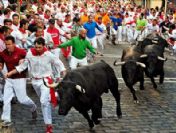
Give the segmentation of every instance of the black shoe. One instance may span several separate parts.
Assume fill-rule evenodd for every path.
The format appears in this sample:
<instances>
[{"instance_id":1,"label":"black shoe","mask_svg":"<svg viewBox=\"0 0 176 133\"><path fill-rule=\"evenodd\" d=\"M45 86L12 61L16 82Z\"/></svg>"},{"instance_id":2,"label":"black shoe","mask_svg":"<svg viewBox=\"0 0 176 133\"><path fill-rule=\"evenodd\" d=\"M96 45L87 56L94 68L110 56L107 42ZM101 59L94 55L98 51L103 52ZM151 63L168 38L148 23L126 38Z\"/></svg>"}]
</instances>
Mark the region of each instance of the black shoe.
<instances>
[{"instance_id":1,"label":"black shoe","mask_svg":"<svg viewBox=\"0 0 176 133\"><path fill-rule=\"evenodd\" d=\"M36 110L32 112L32 119L35 120L37 119L37 110Z\"/></svg>"},{"instance_id":2,"label":"black shoe","mask_svg":"<svg viewBox=\"0 0 176 133\"><path fill-rule=\"evenodd\" d=\"M0 108L3 107L3 101L0 101Z\"/></svg>"},{"instance_id":3,"label":"black shoe","mask_svg":"<svg viewBox=\"0 0 176 133\"><path fill-rule=\"evenodd\" d=\"M17 98L15 97L13 97L11 103L12 104L17 104Z\"/></svg>"}]
</instances>

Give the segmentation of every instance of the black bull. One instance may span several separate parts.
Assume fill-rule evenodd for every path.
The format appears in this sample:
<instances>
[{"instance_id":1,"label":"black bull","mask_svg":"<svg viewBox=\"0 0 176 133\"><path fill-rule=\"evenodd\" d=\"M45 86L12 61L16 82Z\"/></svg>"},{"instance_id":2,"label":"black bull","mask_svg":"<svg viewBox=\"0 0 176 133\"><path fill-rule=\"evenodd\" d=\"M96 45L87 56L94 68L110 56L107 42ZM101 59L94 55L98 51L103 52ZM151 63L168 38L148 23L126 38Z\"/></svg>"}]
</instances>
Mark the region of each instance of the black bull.
<instances>
[{"instance_id":1,"label":"black bull","mask_svg":"<svg viewBox=\"0 0 176 133\"><path fill-rule=\"evenodd\" d=\"M67 114L71 108L72 107L73 107L86 118L89 124L89 127L91 128L95 125L93 124L98 124L101 122L97 119L102 117L102 102L101 95L104 93L108 93L109 88L116 101L117 106L116 109L116 113L119 118L122 116L120 104L120 94L118 90L118 81L113 70L108 64L103 61L91 65L87 66L73 70L67 73L63 79L58 85L57 83L52 86L47 85L47 86L52 87L56 87L58 92L60 96L59 109L59 115L67 115ZM89 110L91 110L92 114L91 119L88 113Z\"/></svg>"}]
</instances>

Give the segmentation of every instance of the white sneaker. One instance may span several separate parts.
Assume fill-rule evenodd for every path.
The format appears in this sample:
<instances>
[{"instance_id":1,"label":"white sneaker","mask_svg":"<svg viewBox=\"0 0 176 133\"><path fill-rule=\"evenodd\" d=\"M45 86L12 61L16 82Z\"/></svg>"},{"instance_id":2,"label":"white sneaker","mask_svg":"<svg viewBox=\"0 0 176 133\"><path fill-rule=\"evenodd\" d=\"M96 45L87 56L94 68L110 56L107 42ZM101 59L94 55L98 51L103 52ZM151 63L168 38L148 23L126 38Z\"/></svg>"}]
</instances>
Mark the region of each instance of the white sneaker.
<instances>
[{"instance_id":1,"label":"white sneaker","mask_svg":"<svg viewBox=\"0 0 176 133\"><path fill-rule=\"evenodd\" d=\"M3 121L2 123L2 127L8 127L12 125L14 123L7 121Z\"/></svg>"}]
</instances>

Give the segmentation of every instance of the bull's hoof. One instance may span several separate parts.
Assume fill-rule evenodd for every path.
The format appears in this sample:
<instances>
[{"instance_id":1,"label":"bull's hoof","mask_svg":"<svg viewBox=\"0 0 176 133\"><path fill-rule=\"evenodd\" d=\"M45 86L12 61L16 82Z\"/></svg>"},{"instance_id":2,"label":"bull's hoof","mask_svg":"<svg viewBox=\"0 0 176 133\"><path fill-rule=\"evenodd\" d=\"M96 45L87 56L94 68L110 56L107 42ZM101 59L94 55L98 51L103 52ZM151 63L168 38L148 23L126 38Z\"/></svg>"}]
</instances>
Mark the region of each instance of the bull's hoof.
<instances>
[{"instance_id":1,"label":"bull's hoof","mask_svg":"<svg viewBox=\"0 0 176 133\"><path fill-rule=\"evenodd\" d=\"M134 103L137 104L140 102L138 100L134 100Z\"/></svg>"},{"instance_id":2,"label":"bull's hoof","mask_svg":"<svg viewBox=\"0 0 176 133\"><path fill-rule=\"evenodd\" d=\"M121 119L122 117L122 115L118 115L118 119Z\"/></svg>"},{"instance_id":3,"label":"bull's hoof","mask_svg":"<svg viewBox=\"0 0 176 133\"><path fill-rule=\"evenodd\" d=\"M162 84L163 84L163 80L160 80L159 83Z\"/></svg>"},{"instance_id":4,"label":"bull's hoof","mask_svg":"<svg viewBox=\"0 0 176 133\"><path fill-rule=\"evenodd\" d=\"M101 123L101 121L99 120L94 120L95 125L97 125Z\"/></svg>"},{"instance_id":5,"label":"bull's hoof","mask_svg":"<svg viewBox=\"0 0 176 133\"><path fill-rule=\"evenodd\" d=\"M140 87L140 90L144 90L144 87Z\"/></svg>"},{"instance_id":6,"label":"bull's hoof","mask_svg":"<svg viewBox=\"0 0 176 133\"><path fill-rule=\"evenodd\" d=\"M90 123L89 121L89 126L91 130L94 126L94 124L92 120Z\"/></svg>"},{"instance_id":7,"label":"bull's hoof","mask_svg":"<svg viewBox=\"0 0 176 133\"><path fill-rule=\"evenodd\" d=\"M116 43L114 42L111 43L114 45L116 45Z\"/></svg>"},{"instance_id":8,"label":"bull's hoof","mask_svg":"<svg viewBox=\"0 0 176 133\"><path fill-rule=\"evenodd\" d=\"M157 89L157 85L153 85L154 89Z\"/></svg>"}]
</instances>

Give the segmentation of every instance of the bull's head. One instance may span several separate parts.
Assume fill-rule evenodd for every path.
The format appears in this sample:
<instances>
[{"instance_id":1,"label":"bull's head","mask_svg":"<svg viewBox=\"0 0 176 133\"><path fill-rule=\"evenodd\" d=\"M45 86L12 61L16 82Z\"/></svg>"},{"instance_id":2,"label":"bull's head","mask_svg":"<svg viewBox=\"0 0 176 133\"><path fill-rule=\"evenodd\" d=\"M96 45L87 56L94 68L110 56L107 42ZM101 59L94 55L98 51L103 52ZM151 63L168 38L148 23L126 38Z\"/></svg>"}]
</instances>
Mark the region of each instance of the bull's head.
<instances>
[{"instance_id":1,"label":"bull's head","mask_svg":"<svg viewBox=\"0 0 176 133\"><path fill-rule=\"evenodd\" d=\"M135 77L139 70L139 67L145 68L146 67L144 63L133 61L135 60L129 60L131 61L121 62L116 62L115 60L114 64L115 66L119 66L122 65L123 66L122 71L122 76L124 74L126 78L124 79L129 79L125 81L129 84L133 84L134 82Z\"/></svg>"},{"instance_id":2,"label":"bull's head","mask_svg":"<svg viewBox=\"0 0 176 133\"><path fill-rule=\"evenodd\" d=\"M157 66L157 63L162 61L166 61L167 59L164 58L156 55L157 54L147 54L149 55L145 54L143 55L140 56L140 57L145 59L146 69L146 73L147 71L148 76L153 76L154 73L157 68L158 64Z\"/></svg>"},{"instance_id":3,"label":"bull's head","mask_svg":"<svg viewBox=\"0 0 176 133\"><path fill-rule=\"evenodd\" d=\"M47 84L45 81L45 85L50 88L50 87L55 88L55 89L58 93L60 97L59 102L59 112L58 110L59 115L67 115L72 106L75 104L77 98L80 94L84 94L85 93L85 89L84 89L79 85L76 84L76 83L69 81L62 81L60 82L51 84Z\"/></svg>"}]
</instances>

